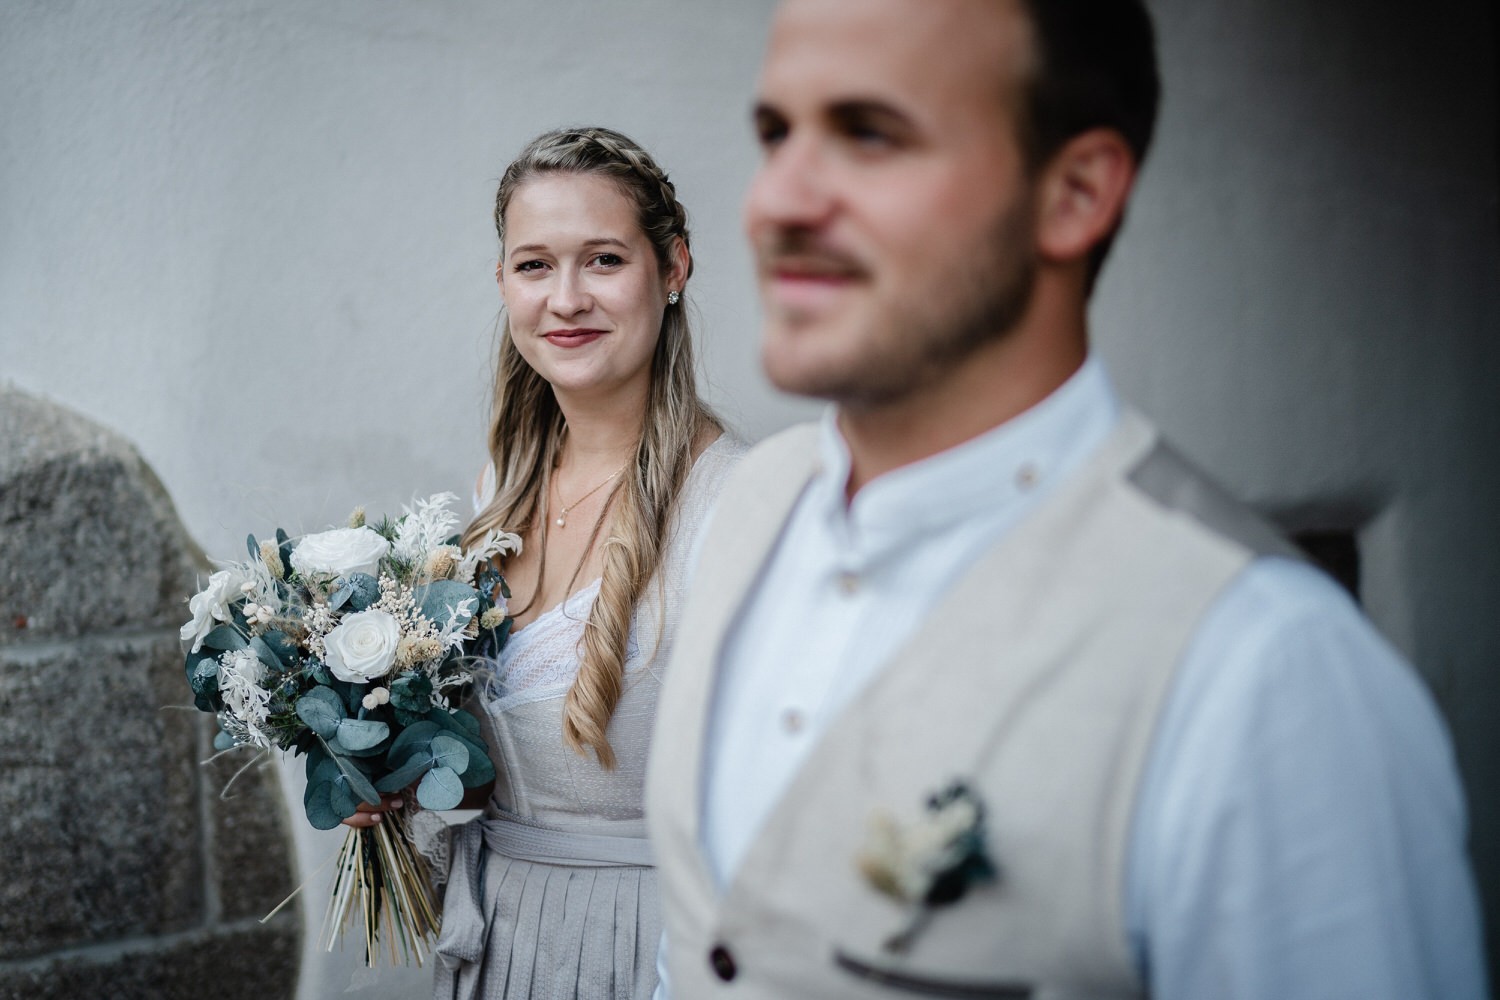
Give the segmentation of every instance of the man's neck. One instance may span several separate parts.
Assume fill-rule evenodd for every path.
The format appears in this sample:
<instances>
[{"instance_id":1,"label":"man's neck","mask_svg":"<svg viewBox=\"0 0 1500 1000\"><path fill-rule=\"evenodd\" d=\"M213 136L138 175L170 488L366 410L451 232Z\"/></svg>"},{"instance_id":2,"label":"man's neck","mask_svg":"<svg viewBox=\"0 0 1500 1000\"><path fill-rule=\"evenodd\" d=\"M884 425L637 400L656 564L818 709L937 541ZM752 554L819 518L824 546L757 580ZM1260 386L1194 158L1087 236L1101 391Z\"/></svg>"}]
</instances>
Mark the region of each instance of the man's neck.
<instances>
[{"instance_id":1,"label":"man's neck","mask_svg":"<svg viewBox=\"0 0 1500 1000\"><path fill-rule=\"evenodd\" d=\"M938 379L897 400L873 406L840 404L837 423L850 451L850 472L845 495L849 499L876 477L947 450L1003 424L1040 403L1078 371L1087 357L1087 340L1080 315L1076 330L1044 337L1022 329L985 346Z\"/></svg>"}]
</instances>

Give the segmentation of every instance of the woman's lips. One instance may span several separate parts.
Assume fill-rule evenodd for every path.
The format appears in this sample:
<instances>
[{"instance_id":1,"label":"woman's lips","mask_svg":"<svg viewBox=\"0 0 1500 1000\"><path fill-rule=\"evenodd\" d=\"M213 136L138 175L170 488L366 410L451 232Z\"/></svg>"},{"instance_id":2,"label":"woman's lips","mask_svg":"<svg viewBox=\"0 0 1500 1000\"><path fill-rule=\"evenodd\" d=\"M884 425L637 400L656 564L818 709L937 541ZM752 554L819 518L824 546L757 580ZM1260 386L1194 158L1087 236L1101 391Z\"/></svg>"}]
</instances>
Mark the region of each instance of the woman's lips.
<instances>
[{"instance_id":1,"label":"woman's lips","mask_svg":"<svg viewBox=\"0 0 1500 1000\"><path fill-rule=\"evenodd\" d=\"M545 339L556 346L567 348L575 348L583 346L596 340L605 335L605 331L597 329L566 329L551 331L543 335Z\"/></svg>"}]
</instances>

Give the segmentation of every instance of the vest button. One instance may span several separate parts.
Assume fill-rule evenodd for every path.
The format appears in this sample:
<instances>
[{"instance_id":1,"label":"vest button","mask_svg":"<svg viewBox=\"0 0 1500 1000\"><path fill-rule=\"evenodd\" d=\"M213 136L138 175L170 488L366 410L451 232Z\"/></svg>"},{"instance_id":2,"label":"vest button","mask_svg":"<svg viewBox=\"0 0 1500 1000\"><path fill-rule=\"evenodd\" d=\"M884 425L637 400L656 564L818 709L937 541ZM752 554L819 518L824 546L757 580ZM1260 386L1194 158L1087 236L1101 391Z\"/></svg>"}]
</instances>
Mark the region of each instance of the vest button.
<instances>
[{"instance_id":1,"label":"vest button","mask_svg":"<svg viewBox=\"0 0 1500 1000\"><path fill-rule=\"evenodd\" d=\"M724 945L715 945L709 955L709 962L715 974L724 982L732 981L737 973L737 966L731 953Z\"/></svg>"}]
</instances>

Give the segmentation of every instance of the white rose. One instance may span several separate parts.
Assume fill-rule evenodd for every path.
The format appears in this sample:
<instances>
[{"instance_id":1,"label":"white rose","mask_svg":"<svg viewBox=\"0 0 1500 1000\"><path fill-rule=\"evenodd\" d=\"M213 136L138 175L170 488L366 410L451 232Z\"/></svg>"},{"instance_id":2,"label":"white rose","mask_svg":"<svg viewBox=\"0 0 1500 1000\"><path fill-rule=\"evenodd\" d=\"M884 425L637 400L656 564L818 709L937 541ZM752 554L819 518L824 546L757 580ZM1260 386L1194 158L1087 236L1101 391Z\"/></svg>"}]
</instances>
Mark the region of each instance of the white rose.
<instances>
[{"instance_id":1,"label":"white rose","mask_svg":"<svg viewBox=\"0 0 1500 1000\"><path fill-rule=\"evenodd\" d=\"M291 565L302 577L309 578L318 575L345 576L357 572L376 575L380 560L390 551L390 543L369 527L334 529L306 536L300 540L291 553Z\"/></svg>"},{"instance_id":2,"label":"white rose","mask_svg":"<svg viewBox=\"0 0 1500 1000\"><path fill-rule=\"evenodd\" d=\"M232 601L244 598L241 586L248 580L236 567L213 573L204 589L189 600L189 608L192 619L181 627L180 636L183 641L192 640L192 652L198 652L204 637L220 623L226 623L232 621L232 613L229 606Z\"/></svg>"},{"instance_id":3,"label":"white rose","mask_svg":"<svg viewBox=\"0 0 1500 1000\"><path fill-rule=\"evenodd\" d=\"M324 637L325 661L333 675L340 680L352 683L361 683L381 677L389 672L394 662L400 638L400 628L395 618L384 611L369 610L348 615Z\"/></svg>"}]
</instances>

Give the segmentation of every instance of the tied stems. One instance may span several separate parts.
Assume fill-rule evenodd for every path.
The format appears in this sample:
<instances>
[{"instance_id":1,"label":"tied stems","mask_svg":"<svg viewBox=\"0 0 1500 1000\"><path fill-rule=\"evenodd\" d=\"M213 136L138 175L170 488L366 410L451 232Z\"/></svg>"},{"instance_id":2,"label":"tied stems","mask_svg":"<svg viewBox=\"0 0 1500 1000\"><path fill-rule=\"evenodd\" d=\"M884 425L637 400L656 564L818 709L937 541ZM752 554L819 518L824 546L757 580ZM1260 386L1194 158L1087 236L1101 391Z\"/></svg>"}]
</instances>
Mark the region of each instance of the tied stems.
<instances>
[{"instance_id":1,"label":"tied stems","mask_svg":"<svg viewBox=\"0 0 1500 1000\"><path fill-rule=\"evenodd\" d=\"M358 911L365 948L365 966L374 968L383 939L393 965L416 963L420 968L430 954L439 923L425 860L417 853L410 838L406 818L400 811L391 811L374 827L349 830L337 858L334 882L320 937L326 950L331 952Z\"/></svg>"}]
</instances>

